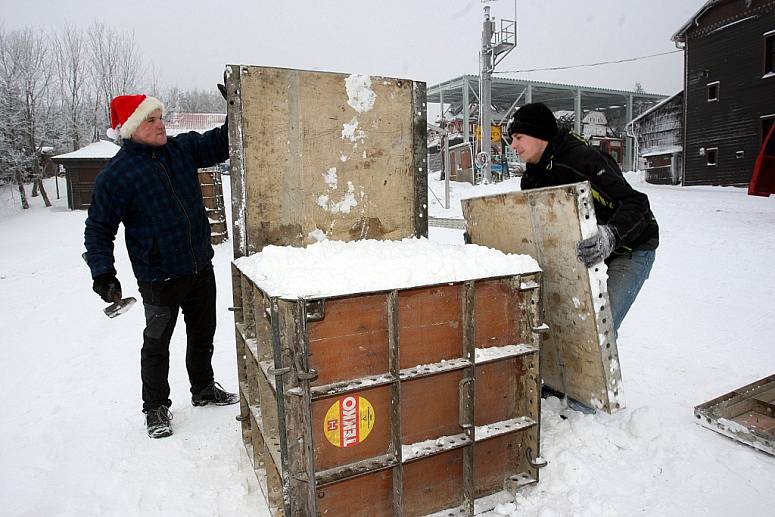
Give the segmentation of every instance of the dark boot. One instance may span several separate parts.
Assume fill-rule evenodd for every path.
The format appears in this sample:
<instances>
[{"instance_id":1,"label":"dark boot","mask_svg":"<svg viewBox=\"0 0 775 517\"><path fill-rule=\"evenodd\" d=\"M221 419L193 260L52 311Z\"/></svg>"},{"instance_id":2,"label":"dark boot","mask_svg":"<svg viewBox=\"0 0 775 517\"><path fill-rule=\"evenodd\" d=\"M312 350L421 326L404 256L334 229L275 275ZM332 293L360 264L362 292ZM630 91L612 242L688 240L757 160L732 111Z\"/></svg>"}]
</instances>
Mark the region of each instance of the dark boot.
<instances>
[{"instance_id":1,"label":"dark boot","mask_svg":"<svg viewBox=\"0 0 775 517\"><path fill-rule=\"evenodd\" d=\"M222 406L235 404L239 402L239 395L225 391L219 383L214 382L209 385L197 393L192 395L192 405L197 406L213 405Z\"/></svg>"},{"instance_id":2,"label":"dark boot","mask_svg":"<svg viewBox=\"0 0 775 517\"><path fill-rule=\"evenodd\" d=\"M173 433L171 425L172 415L167 406L162 405L156 408L148 410L146 413L146 423L148 436L152 438L161 438L171 436Z\"/></svg>"}]
</instances>

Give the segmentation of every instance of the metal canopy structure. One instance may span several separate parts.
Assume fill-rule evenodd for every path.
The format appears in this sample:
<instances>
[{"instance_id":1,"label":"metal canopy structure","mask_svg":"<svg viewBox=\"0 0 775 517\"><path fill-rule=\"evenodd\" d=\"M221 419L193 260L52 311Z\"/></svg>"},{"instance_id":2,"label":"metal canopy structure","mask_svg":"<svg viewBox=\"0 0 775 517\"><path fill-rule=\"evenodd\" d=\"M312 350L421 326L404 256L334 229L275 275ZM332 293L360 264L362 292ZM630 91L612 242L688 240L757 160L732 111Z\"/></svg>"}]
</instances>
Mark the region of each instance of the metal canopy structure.
<instances>
[{"instance_id":1,"label":"metal canopy structure","mask_svg":"<svg viewBox=\"0 0 775 517\"><path fill-rule=\"evenodd\" d=\"M507 78L493 78L491 103L497 113L504 117L511 116L515 107L533 102L543 102L554 111L566 110L575 112L575 131L581 134L581 122L585 113L592 111L602 111L606 116L609 126L625 137L624 126L635 117L666 97L665 95L546 82ZM464 141L470 141L470 122L472 118L470 109L463 109L463 106L479 105L479 75L465 75L428 87L427 102L443 105L442 115L445 119L462 114L463 121ZM626 138L625 168L629 168L633 162L633 144L631 138ZM497 124L501 118L496 116L493 123Z\"/></svg>"}]
</instances>

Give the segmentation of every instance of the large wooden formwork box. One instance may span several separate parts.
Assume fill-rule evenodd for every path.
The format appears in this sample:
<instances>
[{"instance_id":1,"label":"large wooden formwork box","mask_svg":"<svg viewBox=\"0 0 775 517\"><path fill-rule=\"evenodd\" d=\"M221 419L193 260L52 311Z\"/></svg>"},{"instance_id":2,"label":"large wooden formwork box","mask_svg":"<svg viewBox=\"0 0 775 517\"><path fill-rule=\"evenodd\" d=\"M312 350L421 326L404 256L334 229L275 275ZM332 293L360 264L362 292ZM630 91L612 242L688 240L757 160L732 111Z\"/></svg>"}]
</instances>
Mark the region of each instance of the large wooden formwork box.
<instances>
[{"instance_id":1,"label":"large wooden formwork box","mask_svg":"<svg viewBox=\"0 0 775 517\"><path fill-rule=\"evenodd\" d=\"M589 182L473 198L462 201L467 230L473 242L511 253L528 254L536 259L544 272L545 322L549 327L542 341L542 364L543 384L591 407L610 413L616 412L625 406L621 388L621 376L616 339L608 296L605 265L601 263L587 269L576 257L577 242L592 235L598 230Z\"/></svg>"},{"instance_id":2,"label":"large wooden formwork box","mask_svg":"<svg viewBox=\"0 0 775 517\"><path fill-rule=\"evenodd\" d=\"M198 169L198 176L203 198L203 202L210 226L211 230L211 242L218 245L228 239L228 232L222 184L222 177L220 168L216 167Z\"/></svg>"},{"instance_id":3,"label":"large wooden formwork box","mask_svg":"<svg viewBox=\"0 0 775 517\"><path fill-rule=\"evenodd\" d=\"M232 269L243 439L274 515L421 515L452 507L471 515L476 497L538 481L533 459L539 455L538 336L540 273L321 298L284 299L263 291L235 265ZM425 84L409 80L248 66L227 66L234 259L260 252L266 245L299 246L310 244L323 235L332 240L387 239L427 236L427 200ZM493 350L490 354L476 356L476 348Z\"/></svg>"},{"instance_id":4,"label":"large wooden formwork box","mask_svg":"<svg viewBox=\"0 0 775 517\"><path fill-rule=\"evenodd\" d=\"M522 275L327 298L284 299L268 295L246 275L240 276L242 321L236 324L243 413L243 434L256 469L261 472L269 505L277 514L351 516L425 515L447 509L455 515L471 515L488 507L484 500L475 511L475 500L506 490L512 492L539 479L534 460L539 453L539 335L533 331L539 314L540 273Z\"/></svg>"}]
</instances>

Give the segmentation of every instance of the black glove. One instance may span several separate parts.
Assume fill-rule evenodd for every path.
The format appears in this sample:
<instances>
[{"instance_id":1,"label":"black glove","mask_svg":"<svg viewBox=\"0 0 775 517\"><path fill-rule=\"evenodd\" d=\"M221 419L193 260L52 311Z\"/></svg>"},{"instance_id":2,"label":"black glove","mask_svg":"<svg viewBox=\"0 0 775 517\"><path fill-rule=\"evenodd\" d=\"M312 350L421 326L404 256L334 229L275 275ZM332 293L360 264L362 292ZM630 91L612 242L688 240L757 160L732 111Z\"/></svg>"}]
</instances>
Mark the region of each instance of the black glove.
<instances>
[{"instance_id":1,"label":"black glove","mask_svg":"<svg viewBox=\"0 0 775 517\"><path fill-rule=\"evenodd\" d=\"M613 229L608 225L598 225L598 230L597 234L578 243L577 250L577 256L582 263L587 267L591 267L595 264L604 260L612 253L616 246L616 240Z\"/></svg>"},{"instance_id":2,"label":"black glove","mask_svg":"<svg viewBox=\"0 0 775 517\"><path fill-rule=\"evenodd\" d=\"M225 86L226 80L226 71L224 71L223 80L223 84L217 84L217 87L224 99L225 100L227 100L227 91Z\"/></svg>"},{"instance_id":3,"label":"black glove","mask_svg":"<svg viewBox=\"0 0 775 517\"><path fill-rule=\"evenodd\" d=\"M121 285L114 273L105 273L95 278L93 282L93 289L106 303L112 303L121 299L122 293Z\"/></svg>"}]
</instances>

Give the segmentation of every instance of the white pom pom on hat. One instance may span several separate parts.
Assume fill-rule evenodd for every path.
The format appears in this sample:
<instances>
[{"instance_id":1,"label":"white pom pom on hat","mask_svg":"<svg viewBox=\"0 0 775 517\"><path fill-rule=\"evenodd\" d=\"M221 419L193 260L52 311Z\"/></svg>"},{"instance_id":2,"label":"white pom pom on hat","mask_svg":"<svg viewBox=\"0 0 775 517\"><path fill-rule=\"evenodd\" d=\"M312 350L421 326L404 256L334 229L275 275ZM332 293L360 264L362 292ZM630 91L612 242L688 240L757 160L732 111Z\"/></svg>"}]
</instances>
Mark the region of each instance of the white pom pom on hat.
<instances>
[{"instance_id":1,"label":"white pom pom on hat","mask_svg":"<svg viewBox=\"0 0 775 517\"><path fill-rule=\"evenodd\" d=\"M162 102L153 97L149 97L143 94L136 95L121 95L113 98L110 105L111 111L111 128L107 130L108 137L115 140L119 134L124 139L129 139L142 122L152 113L159 108L164 114L164 106Z\"/></svg>"}]
</instances>

